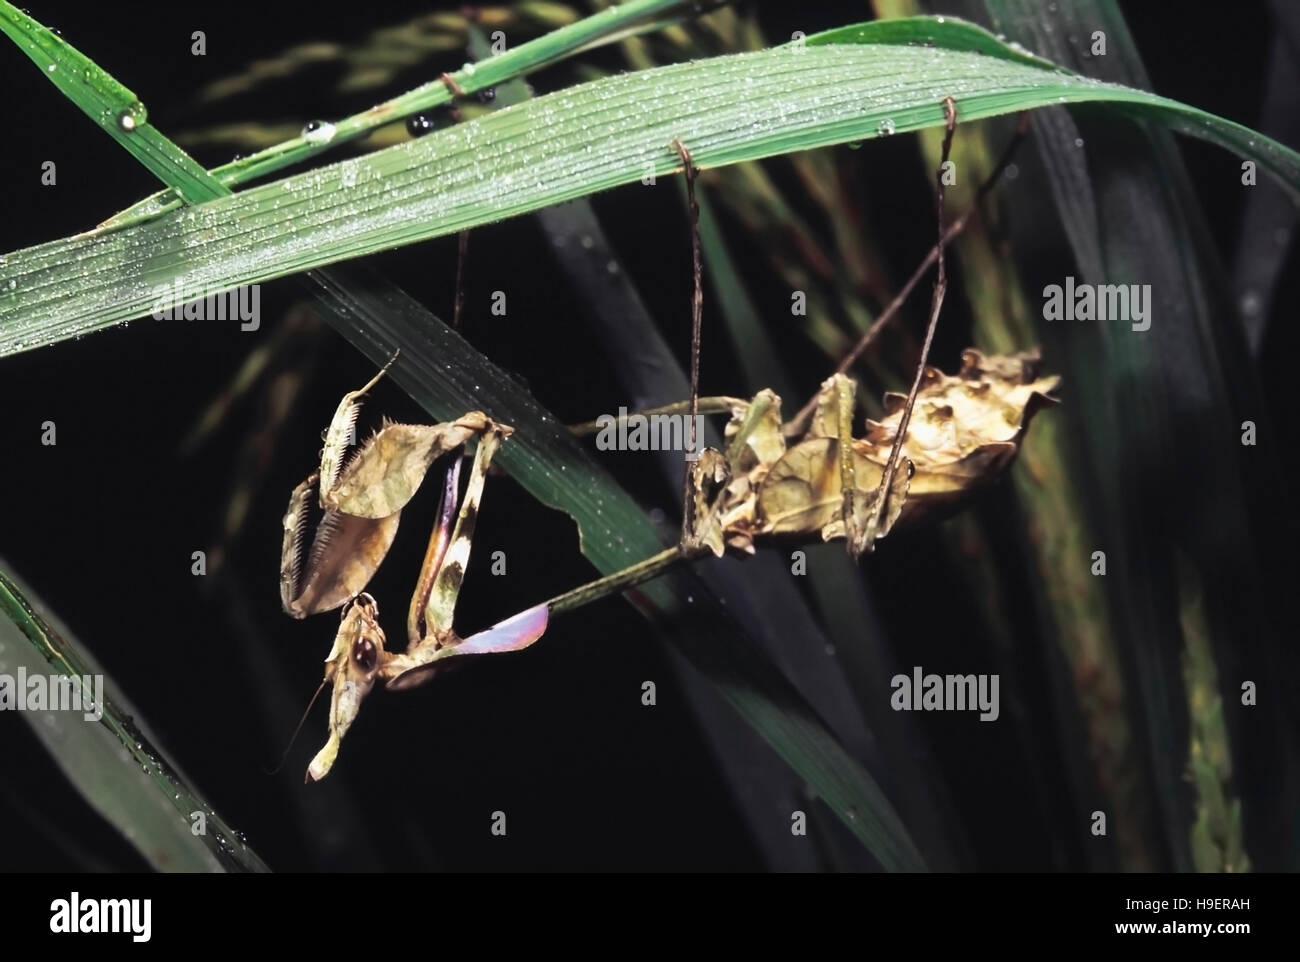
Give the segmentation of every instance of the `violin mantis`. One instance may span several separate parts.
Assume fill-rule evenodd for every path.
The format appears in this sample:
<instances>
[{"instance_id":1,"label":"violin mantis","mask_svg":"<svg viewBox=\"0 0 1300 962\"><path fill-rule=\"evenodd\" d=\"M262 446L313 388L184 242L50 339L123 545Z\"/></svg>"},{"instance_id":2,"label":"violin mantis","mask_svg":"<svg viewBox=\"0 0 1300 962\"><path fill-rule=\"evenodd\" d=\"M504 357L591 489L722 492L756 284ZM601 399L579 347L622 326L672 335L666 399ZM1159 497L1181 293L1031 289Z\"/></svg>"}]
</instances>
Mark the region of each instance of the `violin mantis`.
<instances>
[{"instance_id":1,"label":"violin mantis","mask_svg":"<svg viewBox=\"0 0 1300 962\"><path fill-rule=\"evenodd\" d=\"M383 374L383 369L364 388L344 395L326 432L319 469L294 489L285 515L280 581L283 609L296 619L342 607L341 621L325 666L323 685L332 683L328 741L308 766L307 781L317 781L330 771L344 736L377 681L394 690L413 688L432 680L446 658L517 651L532 645L546 630L557 601L537 605L465 639L454 632L453 618L490 460L513 430L477 410L436 426L386 423L348 459L348 450L362 399ZM884 523L872 524L874 500L894 440L905 396L886 395L887 417L868 423L864 439L850 436L856 383L840 374L824 382L807 428L781 421L779 397L765 389L750 402L732 399L726 453L706 448L692 467L692 512L680 545L631 577L602 579L603 590L582 589L585 601L658 574L668 564L709 552L753 554L755 539L845 538L856 556L899 522L910 522L963 501L975 490L995 480L1014 458L1034 412L1050 402L1058 377L1039 377L1036 353L988 357L971 348L955 377L929 368L901 449L906 467L895 475ZM438 515L408 611L408 646L403 653L390 652L378 620L379 605L365 589L393 542L402 512L436 459L476 439L477 449L463 499L459 497L460 457L446 471ZM313 493L323 513L304 561L303 547Z\"/></svg>"},{"instance_id":2,"label":"violin mantis","mask_svg":"<svg viewBox=\"0 0 1300 962\"><path fill-rule=\"evenodd\" d=\"M766 389L750 400L714 399L714 410L730 411L725 452L706 448L684 469L682 537L674 548L520 613L463 640L452 625L489 463L513 429L476 410L446 424L412 425L387 422L349 458L348 453L361 402L393 360L362 388L344 395L327 430L319 468L293 491L284 521L280 583L283 609L296 619L342 607L341 622L328 657L322 686L333 682L328 741L310 763L306 780L315 782L330 772L345 734L377 681L396 691L431 681L446 658L522 650L543 636L551 615L659 575L672 564L709 553L753 554L755 539L844 539L854 559L868 551L895 526L952 508L1000 476L1014 459L1034 413L1051 402L1060 378L1040 375L1037 351L990 357L973 348L963 351L961 370L951 377L924 363L946 282L943 269L942 183L940 179L938 279L925 351L910 393L885 395L886 417L868 422L864 438L852 437L856 383L840 371L825 381L816 396L790 422L782 422L780 397ZM434 460L475 440L478 444L463 500L459 499L460 456L446 472L440 509L407 614L408 644L404 653L388 652L376 602L364 589L393 543L402 510L415 494ZM690 451L695 451L701 297L699 233L695 231ZM313 491L322 514L304 564L303 551ZM694 225L694 168L684 144L672 142L684 162ZM945 160L955 124L955 107L949 97Z\"/></svg>"}]
</instances>

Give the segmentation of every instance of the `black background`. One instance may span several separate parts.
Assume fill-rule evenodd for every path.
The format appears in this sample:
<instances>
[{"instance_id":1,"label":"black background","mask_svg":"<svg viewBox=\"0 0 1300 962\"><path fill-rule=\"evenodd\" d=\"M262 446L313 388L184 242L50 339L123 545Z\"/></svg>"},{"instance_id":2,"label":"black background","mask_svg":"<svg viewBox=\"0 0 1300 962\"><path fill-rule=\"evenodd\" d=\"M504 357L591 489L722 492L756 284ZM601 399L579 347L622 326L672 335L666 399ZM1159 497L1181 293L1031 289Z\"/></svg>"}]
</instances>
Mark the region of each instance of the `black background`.
<instances>
[{"instance_id":1,"label":"black background","mask_svg":"<svg viewBox=\"0 0 1300 962\"><path fill-rule=\"evenodd\" d=\"M281 773L266 776L315 685L334 630L332 615L295 622L281 614L276 584L282 511L290 489L307 474L338 397L366 381L374 369L332 331L321 327L317 371L268 460L221 582L190 575L190 554L216 541L241 447L266 414L257 390L236 407L213 440L192 457L176 453L195 419L301 292L287 279L262 287L263 329L247 335L230 326L147 320L1 361L0 553L99 658L210 801L275 869L757 869L763 866L649 627L616 598L562 620L535 649L486 666L474 665L413 693L374 696L345 741L338 765L325 784L304 787L301 773L325 734L319 706ZM251 117L272 121L344 116L380 98L338 99L324 71L208 112L194 112L192 94L211 79L310 38L346 42L429 9L423 2L331 6L234 0L211 12L169 4L38 3L30 10L139 93L164 133ZM470 242L465 331L479 349L528 382L541 402L565 420L582 421L626 403L612 372L589 344L575 293L561 282L533 220L525 218L475 231ZM149 174L98 131L8 44L0 47L0 81L6 93L0 250L10 251L82 231L157 188ZM0 869L49 870L143 868L140 857L71 790L17 715L0 714ZM1257 124L1270 26L1262 4L1246 2L1214 21L1170 15L1166 4L1122 4L1157 91L1246 124ZM487 491L457 624L477 628L591 577L568 518L538 506L508 478L495 478ZM933 723L939 750L982 869L1068 868L1077 861L1018 801L1057 775L1021 769L1013 738L978 751L946 721ZM683 211L646 191L627 189L594 198L607 230L671 342L684 353L689 256ZM913 137L896 137L858 151L871 216L896 230L889 257L898 284L933 240L928 188ZM372 262L442 317L449 317L456 243L451 237L372 258ZM906 637L910 617L926 600L911 578L934 535L920 534L909 549L863 563L892 636ZM399 624L434 509L429 495L408 508L395 549L372 585L393 628ZM1241 195L1220 172L1234 160L1215 148L1182 142L1224 257L1230 257ZM762 4L765 34L777 38L866 18L865 3ZM673 517L678 496L629 454L613 465L637 497ZM705 343L704 393L743 393L716 325ZM378 386L362 419L422 420L422 413L391 384ZM825 375L826 362L795 337L782 349L808 391ZM946 364L965 343L961 300L952 298L935 356ZM1265 388L1280 401L1290 358L1272 341L1264 361ZM389 95L463 62L459 55L408 72ZM489 291L509 288L510 315L490 316ZM487 558L498 547L508 552L509 576L490 577ZM490 812L508 812L508 839L488 835ZM563 69L534 78L540 93L570 81ZM1294 302L1296 270L1289 269L1276 311ZM658 682L658 707L639 705L644 679ZM190 56L190 33L207 31L208 56ZM40 164L58 163L58 187L40 186ZM40 446L40 423L57 422L58 446ZM197 151L206 166L224 162L230 152ZM754 276L760 299L769 278Z\"/></svg>"}]
</instances>

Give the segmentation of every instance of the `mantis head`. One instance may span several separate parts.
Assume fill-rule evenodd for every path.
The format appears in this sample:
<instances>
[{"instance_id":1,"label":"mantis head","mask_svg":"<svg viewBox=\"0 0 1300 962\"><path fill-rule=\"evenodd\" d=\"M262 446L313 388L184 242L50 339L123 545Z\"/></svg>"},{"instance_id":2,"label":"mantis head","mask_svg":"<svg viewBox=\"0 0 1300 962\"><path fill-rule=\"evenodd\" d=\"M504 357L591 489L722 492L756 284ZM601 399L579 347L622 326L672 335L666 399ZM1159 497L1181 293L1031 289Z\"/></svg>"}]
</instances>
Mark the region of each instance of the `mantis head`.
<instances>
[{"instance_id":1,"label":"mantis head","mask_svg":"<svg viewBox=\"0 0 1300 962\"><path fill-rule=\"evenodd\" d=\"M385 648L385 636L378 623L378 606L374 598L363 592L344 608L334 645L326 662L325 683L332 683L328 741L311 761L306 777L307 783L318 781L329 772L337 755L342 738L356 717L365 698L370 692L383 667L392 656Z\"/></svg>"}]
</instances>

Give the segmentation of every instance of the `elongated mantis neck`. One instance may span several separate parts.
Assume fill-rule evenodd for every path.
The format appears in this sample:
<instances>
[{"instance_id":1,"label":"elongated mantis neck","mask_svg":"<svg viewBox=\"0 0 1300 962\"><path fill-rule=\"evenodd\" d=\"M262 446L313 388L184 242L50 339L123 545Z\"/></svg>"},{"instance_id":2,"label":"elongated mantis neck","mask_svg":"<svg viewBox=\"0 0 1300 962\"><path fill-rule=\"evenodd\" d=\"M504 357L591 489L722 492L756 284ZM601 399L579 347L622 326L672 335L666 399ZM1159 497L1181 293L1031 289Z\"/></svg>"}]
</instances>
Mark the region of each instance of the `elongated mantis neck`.
<instances>
[{"instance_id":1,"label":"elongated mantis neck","mask_svg":"<svg viewBox=\"0 0 1300 962\"><path fill-rule=\"evenodd\" d=\"M745 409L749 404L749 400L727 396L711 396L698 399L698 414L729 414L736 408ZM690 401L680 401L652 408L627 413L628 417L636 416L648 418L660 415L672 415L689 414L691 410ZM598 433L616 420L608 415L604 418L569 426L569 431L576 436L580 437Z\"/></svg>"},{"instance_id":2,"label":"elongated mantis neck","mask_svg":"<svg viewBox=\"0 0 1300 962\"><path fill-rule=\"evenodd\" d=\"M657 577L677 563L695 557L699 553L689 553L679 546L675 546L618 571L573 589L555 597L548 602L549 609L552 615L572 610Z\"/></svg>"}]
</instances>

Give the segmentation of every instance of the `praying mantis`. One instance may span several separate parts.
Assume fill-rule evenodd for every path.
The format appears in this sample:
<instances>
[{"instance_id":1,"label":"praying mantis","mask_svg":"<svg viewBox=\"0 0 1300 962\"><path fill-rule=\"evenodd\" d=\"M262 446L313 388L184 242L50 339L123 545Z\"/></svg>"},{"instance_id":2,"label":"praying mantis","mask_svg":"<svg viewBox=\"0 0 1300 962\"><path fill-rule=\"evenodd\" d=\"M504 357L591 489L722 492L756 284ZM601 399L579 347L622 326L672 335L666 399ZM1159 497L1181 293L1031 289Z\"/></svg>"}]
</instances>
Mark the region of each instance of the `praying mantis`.
<instances>
[{"instance_id":1,"label":"praying mantis","mask_svg":"<svg viewBox=\"0 0 1300 962\"><path fill-rule=\"evenodd\" d=\"M340 624L325 664L323 685L332 683L328 741L308 765L307 782L318 781L332 769L342 740L376 682L400 691L430 682L446 658L523 650L543 636L557 601L536 605L479 633L461 639L452 626L490 460L514 430L477 411L435 426L386 423L349 457L361 401L385 373L387 365L369 383L343 397L327 429L319 468L293 490L284 519L280 582L283 609L296 619L342 607ZM732 399L726 453L706 448L692 465L688 524L676 549L663 554L664 565L644 567L635 578L602 579L610 591L586 593L587 600L656 575L671 562L728 549L752 555L756 538L845 539L856 558L899 523L963 501L972 491L996 479L1013 459L1034 412L1050 402L1059 378L1039 376L1036 353L989 357L969 348L955 377L928 368L902 450L905 468L894 475L887 512L876 518L878 487L895 438L904 395L886 395L887 417L869 422L865 438L851 438L856 382L838 373L823 383L806 424L781 422L779 397L767 389L748 402ZM408 647L403 653L389 652L379 620L379 605L365 588L392 545L403 508L414 497L433 461L476 440L477 448L463 499L459 495L460 455L446 471L438 514L408 611ZM323 512L304 560L303 548L313 494Z\"/></svg>"}]
</instances>

